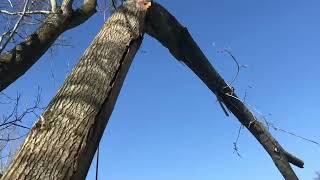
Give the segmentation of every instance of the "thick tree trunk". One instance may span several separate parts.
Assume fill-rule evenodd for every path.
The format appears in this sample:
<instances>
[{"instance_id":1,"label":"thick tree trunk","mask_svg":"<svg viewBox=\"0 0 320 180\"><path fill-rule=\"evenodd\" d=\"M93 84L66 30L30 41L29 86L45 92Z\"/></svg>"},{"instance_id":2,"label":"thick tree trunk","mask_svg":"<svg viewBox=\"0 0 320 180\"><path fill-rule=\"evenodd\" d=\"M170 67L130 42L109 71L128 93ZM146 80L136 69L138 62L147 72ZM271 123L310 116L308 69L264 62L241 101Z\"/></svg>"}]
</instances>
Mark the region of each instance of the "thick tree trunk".
<instances>
[{"instance_id":1,"label":"thick tree trunk","mask_svg":"<svg viewBox=\"0 0 320 180\"><path fill-rule=\"evenodd\" d=\"M152 7L149 11L149 15L147 17L147 33L161 42L164 46L168 48L172 55L177 59L185 63L207 86L218 98L238 119L254 136L269 154L277 167L285 179L292 180L298 179L296 175L289 164L290 163L302 168L304 164L303 161L297 158L283 149L281 145L276 141L265 127L236 95L233 88L228 85L210 63L204 54L193 39L187 29L180 24L167 10L157 3L153 3Z\"/></svg>"},{"instance_id":2,"label":"thick tree trunk","mask_svg":"<svg viewBox=\"0 0 320 180\"><path fill-rule=\"evenodd\" d=\"M25 73L32 65L38 61L41 57L52 45L62 33L81 24L93 15L96 11L95 7L97 2L94 0L88 0L84 2L83 6L75 11L71 9L65 11L70 11L72 13L64 12L60 9L53 13L49 14L40 27L23 42L17 45L7 53L2 53L0 56L0 92L6 88Z\"/></svg>"},{"instance_id":3,"label":"thick tree trunk","mask_svg":"<svg viewBox=\"0 0 320 180\"><path fill-rule=\"evenodd\" d=\"M95 152L107 123L112 111L126 74L133 58L141 43L144 30L143 31L146 11L149 4L140 3L141 0L130 0L122 7L111 16L82 57L80 61L51 102L46 110L32 129L14 160L5 174L2 179L7 180L19 179L32 180L41 179L80 180L85 178Z\"/></svg>"}]
</instances>

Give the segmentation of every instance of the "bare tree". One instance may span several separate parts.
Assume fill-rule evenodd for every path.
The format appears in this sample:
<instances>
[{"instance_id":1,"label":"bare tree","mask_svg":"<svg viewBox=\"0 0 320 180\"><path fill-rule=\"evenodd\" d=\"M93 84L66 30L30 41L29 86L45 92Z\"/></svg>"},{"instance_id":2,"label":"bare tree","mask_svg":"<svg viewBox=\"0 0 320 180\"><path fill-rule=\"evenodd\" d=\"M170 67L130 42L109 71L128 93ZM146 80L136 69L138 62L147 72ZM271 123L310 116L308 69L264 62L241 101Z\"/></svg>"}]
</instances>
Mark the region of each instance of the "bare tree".
<instances>
[{"instance_id":1,"label":"bare tree","mask_svg":"<svg viewBox=\"0 0 320 180\"><path fill-rule=\"evenodd\" d=\"M228 110L236 116L242 125L246 127L265 149L285 179L294 180L298 178L289 163L302 168L304 164L303 161L286 151L277 141L237 95L231 84L227 84L210 63L189 33L170 13L157 3L152 3L146 0L127 0L125 4L114 12L80 60L78 64L51 102L46 110L34 126L14 160L4 175L3 179L84 179L112 111L127 71L133 58L141 43L144 32L159 40L171 53L177 59L185 63L207 86L216 96L228 115ZM70 1L64 0L60 11L67 12L71 10ZM74 27L71 23L64 28Z\"/></svg>"}]
</instances>

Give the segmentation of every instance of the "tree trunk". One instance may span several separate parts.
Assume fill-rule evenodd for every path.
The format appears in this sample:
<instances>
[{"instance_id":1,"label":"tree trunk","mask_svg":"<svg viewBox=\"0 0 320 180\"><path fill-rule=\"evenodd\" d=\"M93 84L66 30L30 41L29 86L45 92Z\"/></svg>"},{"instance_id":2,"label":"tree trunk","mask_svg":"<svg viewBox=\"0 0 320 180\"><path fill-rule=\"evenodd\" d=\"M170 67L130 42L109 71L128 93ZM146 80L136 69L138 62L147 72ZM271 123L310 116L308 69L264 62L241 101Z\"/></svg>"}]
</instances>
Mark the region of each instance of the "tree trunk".
<instances>
[{"instance_id":1,"label":"tree trunk","mask_svg":"<svg viewBox=\"0 0 320 180\"><path fill-rule=\"evenodd\" d=\"M144 4L139 0L129 0L124 6L119 9L111 16L82 57L77 65L51 102L46 110L34 126L25 141L17 155L2 179L4 180L23 179L27 180L46 179L73 180L80 180L85 178L93 157L113 109L118 95L127 72L133 58L141 43L144 32L143 28L144 26L146 11L149 4Z\"/></svg>"},{"instance_id":2,"label":"tree trunk","mask_svg":"<svg viewBox=\"0 0 320 180\"><path fill-rule=\"evenodd\" d=\"M3 179L71 179L76 180L85 178L98 144L112 111L124 79L134 55L141 44L146 11L150 5L143 0L127 0L124 6L113 14L82 57L79 63L65 82L44 113L32 129L12 164L4 175ZM256 138L269 154L285 179L294 180L298 178L292 169L289 163L293 164L299 167L303 167L303 161L288 153L272 136L263 125L237 96L232 88L227 84L210 63L189 33L171 14L158 4L154 3L152 7L148 12L146 30L149 34L160 41L164 46L168 48L174 57L183 62L199 77L218 98Z\"/></svg>"}]
</instances>

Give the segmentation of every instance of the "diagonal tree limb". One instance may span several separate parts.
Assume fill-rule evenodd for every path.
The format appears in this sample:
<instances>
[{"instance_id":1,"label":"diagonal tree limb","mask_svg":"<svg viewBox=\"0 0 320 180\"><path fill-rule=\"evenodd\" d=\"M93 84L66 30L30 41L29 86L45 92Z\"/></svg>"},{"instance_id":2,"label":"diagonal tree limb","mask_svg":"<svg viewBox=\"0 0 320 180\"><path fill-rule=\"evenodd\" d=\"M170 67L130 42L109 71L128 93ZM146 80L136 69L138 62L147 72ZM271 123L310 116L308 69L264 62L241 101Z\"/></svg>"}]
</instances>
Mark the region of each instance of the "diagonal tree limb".
<instances>
[{"instance_id":1,"label":"diagonal tree limb","mask_svg":"<svg viewBox=\"0 0 320 180\"><path fill-rule=\"evenodd\" d=\"M7 87L25 73L51 46L61 34L68 30L80 25L90 18L96 12L96 8L97 0L84 0L83 4L80 8L76 10L71 13L65 13L60 9L53 13L49 14L40 27L23 42L17 45L12 49L9 52L0 54L0 91L4 90Z\"/></svg>"},{"instance_id":2,"label":"diagonal tree limb","mask_svg":"<svg viewBox=\"0 0 320 180\"><path fill-rule=\"evenodd\" d=\"M257 121L256 117L236 95L233 88L229 86L213 67L203 53L191 36L187 29L180 24L173 15L171 15L164 7L154 2L147 17L147 33L162 43L162 45L169 49L172 55L177 59L184 62L207 86L225 105L252 134L260 143L268 153L279 170L285 179L292 180L296 180L298 178L291 167L289 163L297 166L301 168L303 167L303 161L292 155L283 149L283 147L272 136L261 122Z\"/></svg>"}]
</instances>

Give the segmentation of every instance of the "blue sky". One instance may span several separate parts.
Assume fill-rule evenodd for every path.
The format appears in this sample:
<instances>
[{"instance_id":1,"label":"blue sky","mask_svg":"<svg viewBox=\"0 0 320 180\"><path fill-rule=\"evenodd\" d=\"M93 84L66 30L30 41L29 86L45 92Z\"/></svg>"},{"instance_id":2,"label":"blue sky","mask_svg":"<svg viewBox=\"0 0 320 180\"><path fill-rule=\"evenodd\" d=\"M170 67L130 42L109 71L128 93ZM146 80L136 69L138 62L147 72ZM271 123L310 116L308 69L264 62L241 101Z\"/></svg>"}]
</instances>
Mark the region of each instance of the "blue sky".
<instances>
[{"instance_id":1,"label":"blue sky","mask_svg":"<svg viewBox=\"0 0 320 180\"><path fill-rule=\"evenodd\" d=\"M227 180L281 180L282 177L265 151L247 130L242 131L238 144L242 159L233 153L233 146L240 124L235 117L225 117L214 96L207 88L186 66L177 61L155 40L146 35L142 46L136 57L127 77L100 146L100 179L127 180L208 180L216 179ZM314 0L306 1L256 1L252 0L234 1L229 0L219 1L205 0L195 2L162 0L157 2L162 4L177 17L182 24L186 26L214 66L227 81L231 81L236 72L236 66L228 56L217 52L228 47L237 58L240 63L249 67L241 70L240 75L234 85L239 96L243 97L247 91L247 102L259 118L266 114L269 120L281 128L320 142L319 128L320 124L318 114L320 107L319 85L320 69L319 52L320 48L319 1ZM31 103L39 85L42 89L42 104L47 104L100 28L103 22L102 13L98 13L81 27L70 31L62 37L62 41L72 47L54 47L52 53L48 53L20 79L4 92L13 96L17 91L22 93L26 105ZM278 139L285 149L301 158L305 161L305 169L294 169L302 180L315 178L315 171L320 169L320 147L287 134L271 130L273 135ZM94 162L86 179L94 180L95 168ZM34 117L25 121L31 125ZM8 107L0 106L6 112Z\"/></svg>"}]
</instances>

